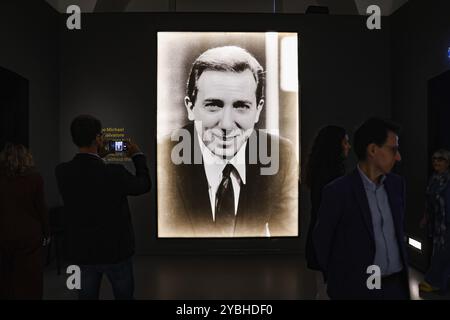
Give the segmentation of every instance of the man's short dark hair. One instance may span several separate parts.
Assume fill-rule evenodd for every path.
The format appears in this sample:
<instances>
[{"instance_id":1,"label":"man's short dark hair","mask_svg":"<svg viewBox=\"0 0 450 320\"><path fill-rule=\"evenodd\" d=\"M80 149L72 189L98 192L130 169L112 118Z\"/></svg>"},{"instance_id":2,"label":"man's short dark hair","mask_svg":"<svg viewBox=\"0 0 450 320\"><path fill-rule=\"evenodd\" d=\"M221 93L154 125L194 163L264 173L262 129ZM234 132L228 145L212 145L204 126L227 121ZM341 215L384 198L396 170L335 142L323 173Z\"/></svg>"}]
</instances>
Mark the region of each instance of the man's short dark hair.
<instances>
[{"instance_id":1,"label":"man's short dark hair","mask_svg":"<svg viewBox=\"0 0 450 320\"><path fill-rule=\"evenodd\" d=\"M197 86L197 82L203 72L207 70L218 71L227 71L239 73L249 69L252 73L257 84L256 93L256 103L258 104L261 99L264 99L264 88L265 80L264 71L262 67L255 57L246 50L240 47L234 46L225 46L210 49L201 54L193 63L187 83L186 94L194 106L196 99L198 90Z\"/></svg>"},{"instance_id":2,"label":"man's short dark hair","mask_svg":"<svg viewBox=\"0 0 450 320\"><path fill-rule=\"evenodd\" d=\"M70 129L71 130L72 142L79 147L87 147L91 146L97 135L101 134L102 126L100 120L92 116L88 115L79 115L72 121Z\"/></svg>"},{"instance_id":3,"label":"man's short dark hair","mask_svg":"<svg viewBox=\"0 0 450 320\"><path fill-rule=\"evenodd\" d=\"M364 122L356 131L354 135L354 145L353 143L354 150L357 156L360 161L366 160L367 156L367 148L371 143L375 143L377 145L381 147L387 140L388 135L389 131L393 132L398 135L401 128L396 124L390 121L384 119L373 117Z\"/></svg>"}]
</instances>

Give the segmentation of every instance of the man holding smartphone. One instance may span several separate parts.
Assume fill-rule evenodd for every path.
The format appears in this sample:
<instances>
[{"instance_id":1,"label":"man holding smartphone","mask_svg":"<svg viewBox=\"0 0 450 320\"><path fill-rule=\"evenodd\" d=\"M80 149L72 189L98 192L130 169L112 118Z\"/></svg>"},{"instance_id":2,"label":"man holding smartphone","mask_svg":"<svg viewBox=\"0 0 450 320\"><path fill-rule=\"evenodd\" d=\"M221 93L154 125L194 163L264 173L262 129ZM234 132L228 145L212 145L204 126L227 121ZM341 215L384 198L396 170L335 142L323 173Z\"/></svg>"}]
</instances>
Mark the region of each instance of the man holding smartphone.
<instances>
[{"instance_id":1,"label":"man holding smartphone","mask_svg":"<svg viewBox=\"0 0 450 320\"><path fill-rule=\"evenodd\" d=\"M105 142L103 138L101 122L97 119L88 115L80 115L73 120L71 126L71 135L74 143L80 150L71 161L59 164L56 168L56 176L59 190L64 202L64 214L66 237L65 257L68 262L80 266L81 272L81 288L79 292L79 299L98 299L102 275L106 275L111 283L115 299L133 299L134 285L132 257L134 253L134 237L130 211L127 196L135 196L150 192L151 182L145 156L134 142L130 141L125 142L127 146L127 156L132 158L137 173L132 174L120 164L107 164L101 159L109 153L105 147Z\"/></svg>"}]
</instances>

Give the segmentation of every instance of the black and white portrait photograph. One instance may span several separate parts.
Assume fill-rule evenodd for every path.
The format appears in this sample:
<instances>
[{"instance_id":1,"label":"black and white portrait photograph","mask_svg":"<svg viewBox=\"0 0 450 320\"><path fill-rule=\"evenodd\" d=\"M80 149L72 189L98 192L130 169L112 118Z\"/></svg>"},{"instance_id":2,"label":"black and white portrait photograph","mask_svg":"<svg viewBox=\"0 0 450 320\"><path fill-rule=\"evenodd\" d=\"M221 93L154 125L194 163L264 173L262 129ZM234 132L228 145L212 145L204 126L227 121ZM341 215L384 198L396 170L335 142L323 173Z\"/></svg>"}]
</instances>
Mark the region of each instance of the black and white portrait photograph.
<instances>
[{"instance_id":1,"label":"black and white portrait photograph","mask_svg":"<svg viewBox=\"0 0 450 320\"><path fill-rule=\"evenodd\" d=\"M298 33L256 32L158 32L157 101L157 178L158 238L219 238L242 237L295 237L299 235L299 199L298 195L300 146L299 127Z\"/></svg>"}]
</instances>

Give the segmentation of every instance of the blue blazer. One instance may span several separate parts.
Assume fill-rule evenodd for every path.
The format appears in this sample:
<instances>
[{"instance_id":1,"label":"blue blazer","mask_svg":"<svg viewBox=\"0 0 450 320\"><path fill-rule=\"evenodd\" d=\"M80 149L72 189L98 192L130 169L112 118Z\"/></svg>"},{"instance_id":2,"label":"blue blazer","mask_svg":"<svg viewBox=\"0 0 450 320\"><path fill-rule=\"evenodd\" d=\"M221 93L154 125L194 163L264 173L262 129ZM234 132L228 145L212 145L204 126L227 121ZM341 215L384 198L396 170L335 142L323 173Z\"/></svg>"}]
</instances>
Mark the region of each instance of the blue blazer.
<instances>
[{"instance_id":1,"label":"blue blazer","mask_svg":"<svg viewBox=\"0 0 450 320\"><path fill-rule=\"evenodd\" d=\"M331 182L324 188L316 225L313 234L313 241L319 264L327 281L328 296L333 299L369 299L380 298L381 290L369 290L366 285L369 275L366 271L368 266L373 265L375 254L375 243L373 231L372 218L362 179L356 168L352 173ZM405 185L403 178L395 174L391 173L386 176L385 187L387 193L395 227L396 234L404 267L403 278L408 289L407 256L404 237Z\"/></svg>"}]
</instances>

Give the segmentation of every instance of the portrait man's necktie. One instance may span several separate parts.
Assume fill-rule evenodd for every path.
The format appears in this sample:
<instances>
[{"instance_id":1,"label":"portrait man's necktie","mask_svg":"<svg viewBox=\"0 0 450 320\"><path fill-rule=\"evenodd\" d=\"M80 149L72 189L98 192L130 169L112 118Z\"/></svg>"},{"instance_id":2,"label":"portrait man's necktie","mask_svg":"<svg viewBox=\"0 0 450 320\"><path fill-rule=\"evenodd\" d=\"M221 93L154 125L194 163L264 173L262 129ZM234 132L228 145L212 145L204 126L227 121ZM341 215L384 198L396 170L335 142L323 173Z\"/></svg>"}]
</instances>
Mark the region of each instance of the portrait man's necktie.
<instances>
[{"instance_id":1,"label":"portrait man's necktie","mask_svg":"<svg viewBox=\"0 0 450 320\"><path fill-rule=\"evenodd\" d=\"M215 207L215 222L217 229L222 235L227 236L233 236L235 224L235 209L234 192L232 183L231 178L231 174L235 169L232 164L227 164L223 171L223 177L216 194Z\"/></svg>"}]
</instances>

